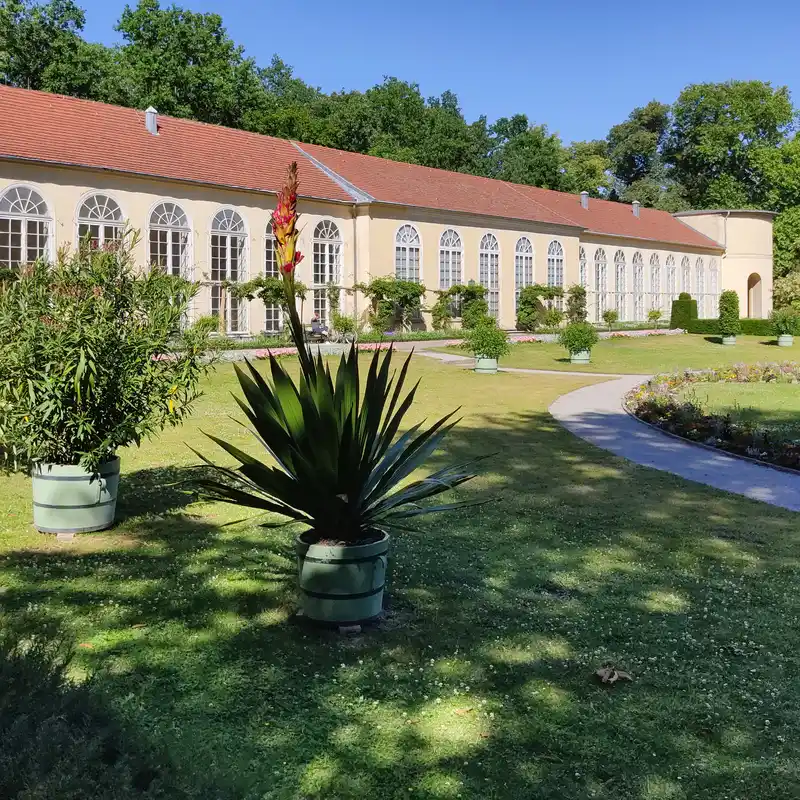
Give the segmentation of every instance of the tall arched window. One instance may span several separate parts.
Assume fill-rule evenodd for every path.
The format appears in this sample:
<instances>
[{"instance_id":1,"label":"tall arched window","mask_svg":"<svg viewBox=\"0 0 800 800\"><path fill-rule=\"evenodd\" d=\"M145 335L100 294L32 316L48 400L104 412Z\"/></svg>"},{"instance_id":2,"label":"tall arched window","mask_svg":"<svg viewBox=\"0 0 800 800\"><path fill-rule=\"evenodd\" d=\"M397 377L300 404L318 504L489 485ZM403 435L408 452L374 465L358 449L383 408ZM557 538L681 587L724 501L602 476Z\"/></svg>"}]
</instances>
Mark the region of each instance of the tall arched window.
<instances>
[{"instance_id":1,"label":"tall arched window","mask_svg":"<svg viewBox=\"0 0 800 800\"><path fill-rule=\"evenodd\" d=\"M180 206L172 202L162 202L153 209L149 219L148 258L150 264L164 269L172 275L190 278L189 248L191 231L187 217Z\"/></svg>"},{"instance_id":2,"label":"tall arched window","mask_svg":"<svg viewBox=\"0 0 800 800\"><path fill-rule=\"evenodd\" d=\"M662 306L661 287L661 267L659 257L657 253L652 253L649 264L650 268L650 310L661 310Z\"/></svg>"},{"instance_id":3,"label":"tall arched window","mask_svg":"<svg viewBox=\"0 0 800 800\"><path fill-rule=\"evenodd\" d=\"M595 303L595 321L602 321L602 315L606 309L608 286L608 266L606 253L603 248L597 248L594 255L595 286L596 290Z\"/></svg>"},{"instance_id":4,"label":"tall arched window","mask_svg":"<svg viewBox=\"0 0 800 800\"><path fill-rule=\"evenodd\" d=\"M551 286L558 286L563 288L564 284L564 253L562 245L558 241L552 240L548 247L547 270L547 283ZM558 298L554 304L558 309L563 309L563 298Z\"/></svg>"},{"instance_id":5,"label":"tall arched window","mask_svg":"<svg viewBox=\"0 0 800 800\"><path fill-rule=\"evenodd\" d=\"M247 280L247 234L244 220L238 212L228 207L218 210L211 223L211 314L223 319L226 332L234 334L247 332L246 309L246 301L231 296L224 286L225 282L239 282Z\"/></svg>"},{"instance_id":6,"label":"tall arched window","mask_svg":"<svg viewBox=\"0 0 800 800\"><path fill-rule=\"evenodd\" d=\"M481 239L479 251L479 283L488 289L487 298L489 314L497 319L499 312L499 244L495 236L487 232Z\"/></svg>"},{"instance_id":7,"label":"tall arched window","mask_svg":"<svg viewBox=\"0 0 800 800\"><path fill-rule=\"evenodd\" d=\"M669 255L666 260L666 289L668 302L677 299L677 283L676 266L674 256Z\"/></svg>"},{"instance_id":8,"label":"tall arched window","mask_svg":"<svg viewBox=\"0 0 800 800\"><path fill-rule=\"evenodd\" d=\"M688 256L683 256L681 263L681 293L691 293L690 260Z\"/></svg>"},{"instance_id":9,"label":"tall arched window","mask_svg":"<svg viewBox=\"0 0 800 800\"><path fill-rule=\"evenodd\" d=\"M38 192L28 187L17 186L9 188L0 198L0 266L8 268L21 264L30 263L50 256L50 235L52 223L46 203Z\"/></svg>"},{"instance_id":10,"label":"tall arched window","mask_svg":"<svg viewBox=\"0 0 800 800\"><path fill-rule=\"evenodd\" d=\"M626 260L623 250L618 250L615 254L614 258L615 270L615 309L620 320L626 319L627 293L626 266Z\"/></svg>"},{"instance_id":11,"label":"tall arched window","mask_svg":"<svg viewBox=\"0 0 800 800\"><path fill-rule=\"evenodd\" d=\"M342 241L338 226L330 220L322 220L315 228L312 246L313 250L313 311L325 325L329 323L328 285L332 283L338 285L341 281L341 261Z\"/></svg>"},{"instance_id":12,"label":"tall arched window","mask_svg":"<svg viewBox=\"0 0 800 800\"><path fill-rule=\"evenodd\" d=\"M579 247L579 285L584 288L588 288L588 272L586 252L583 246Z\"/></svg>"},{"instance_id":13,"label":"tall arched window","mask_svg":"<svg viewBox=\"0 0 800 800\"><path fill-rule=\"evenodd\" d=\"M78 236L81 241L88 236L89 240L93 246L100 247L120 239L123 227L123 217L122 212L118 204L114 199L102 194L95 194L85 199L78 211Z\"/></svg>"},{"instance_id":14,"label":"tall arched window","mask_svg":"<svg viewBox=\"0 0 800 800\"><path fill-rule=\"evenodd\" d=\"M698 310L698 315L702 318L707 315L706 303L705 270L703 258L698 257L695 264L695 281L696 295Z\"/></svg>"},{"instance_id":15,"label":"tall arched window","mask_svg":"<svg viewBox=\"0 0 800 800\"><path fill-rule=\"evenodd\" d=\"M400 280L419 282L420 278L420 259L421 243L418 231L411 225L405 224L397 231L395 239L395 277Z\"/></svg>"},{"instance_id":16,"label":"tall arched window","mask_svg":"<svg viewBox=\"0 0 800 800\"><path fill-rule=\"evenodd\" d=\"M534 251L532 243L528 237L523 236L518 239L515 249L515 310L517 306L520 293L523 288L533 285L534 281Z\"/></svg>"},{"instance_id":17,"label":"tall arched window","mask_svg":"<svg viewBox=\"0 0 800 800\"><path fill-rule=\"evenodd\" d=\"M449 229L440 236L439 257L439 289L446 290L452 286L460 284L462 280L462 264L463 252L461 238L455 230Z\"/></svg>"},{"instance_id":18,"label":"tall arched window","mask_svg":"<svg viewBox=\"0 0 800 800\"><path fill-rule=\"evenodd\" d=\"M637 251L634 255L632 260L633 268L633 296L634 318L637 321L644 319L644 271L643 258L640 252Z\"/></svg>"},{"instance_id":19,"label":"tall arched window","mask_svg":"<svg viewBox=\"0 0 800 800\"><path fill-rule=\"evenodd\" d=\"M264 271L265 277L271 277L275 278L279 277L279 272L277 260L276 243L272 230L272 220L270 219L266 226L265 235L265 258ZM280 331L282 321L282 316L280 306L274 303L265 303L265 331L272 333Z\"/></svg>"},{"instance_id":20,"label":"tall arched window","mask_svg":"<svg viewBox=\"0 0 800 800\"><path fill-rule=\"evenodd\" d=\"M710 280L709 292L710 296L711 312L711 317L717 317L719 313L719 276L718 263L716 259L712 258L710 262L709 274Z\"/></svg>"}]
</instances>

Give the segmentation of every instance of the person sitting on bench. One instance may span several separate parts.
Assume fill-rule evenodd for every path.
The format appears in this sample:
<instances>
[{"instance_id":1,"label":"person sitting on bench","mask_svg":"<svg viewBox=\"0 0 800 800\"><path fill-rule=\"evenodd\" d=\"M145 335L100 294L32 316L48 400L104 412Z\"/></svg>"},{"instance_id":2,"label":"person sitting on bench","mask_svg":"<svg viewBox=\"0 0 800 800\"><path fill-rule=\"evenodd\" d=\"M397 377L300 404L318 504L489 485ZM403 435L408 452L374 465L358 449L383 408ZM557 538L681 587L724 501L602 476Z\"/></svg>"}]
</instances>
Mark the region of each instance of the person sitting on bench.
<instances>
[{"instance_id":1,"label":"person sitting on bench","mask_svg":"<svg viewBox=\"0 0 800 800\"><path fill-rule=\"evenodd\" d=\"M313 337L321 337L328 338L328 327L322 324L318 315L314 314L311 321L311 333Z\"/></svg>"}]
</instances>

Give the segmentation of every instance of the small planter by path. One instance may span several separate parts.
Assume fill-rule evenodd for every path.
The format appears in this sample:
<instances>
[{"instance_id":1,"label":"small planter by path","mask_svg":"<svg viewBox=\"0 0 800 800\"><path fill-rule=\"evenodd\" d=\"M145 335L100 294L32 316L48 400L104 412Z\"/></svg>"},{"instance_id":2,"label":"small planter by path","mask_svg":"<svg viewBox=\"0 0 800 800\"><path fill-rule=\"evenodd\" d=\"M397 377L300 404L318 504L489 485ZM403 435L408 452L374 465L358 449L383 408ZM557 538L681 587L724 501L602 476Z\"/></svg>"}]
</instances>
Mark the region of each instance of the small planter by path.
<instances>
[{"instance_id":1,"label":"small planter by path","mask_svg":"<svg viewBox=\"0 0 800 800\"><path fill-rule=\"evenodd\" d=\"M591 361L591 354L589 350L584 350L570 354L570 363L575 364L589 364Z\"/></svg>"},{"instance_id":2,"label":"small planter by path","mask_svg":"<svg viewBox=\"0 0 800 800\"><path fill-rule=\"evenodd\" d=\"M120 471L120 459L116 457L100 466L99 474L93 475L79 466L48 464L36 464L31 472L32 481L34 525L42 533L81 533L103 530L112 526L114 522Z\"/></svg>"},{"instance_id":3,"label":"small planter by path","mask_svg":"<svg viewBox=\"0 0 800 800\"><path fill-rule=\"evenodd\" d=\"M498 360L495 358L487 358L478 356L475 360L474 372L481 374L496 374L498 371Z\"/></svg>"},{"instance_id":4,"label":"small planter by path","mask_svg":"<svg viewBox=\"0 0 800 800\"><path fill-rule=\"evenodd\" d=\"M789 347L793 346L794 336L790 334L782 334L778 336L777 343L778 347Z\"/></svg>"},{"instance_id":5,"label":"small planter by path","mask_svg":"<svg viewBox=\"0 0 800 800\"><path fill-rule=\"evenodd\" d=\"M361 545L343 545L324 543L309 543L302 534L295 539L298 568L298 582L300 594L300 608L304 616L316 622L335 624L366 622L377 617L382 612L385 577L388 560L389 538L386 533L380 532L376 541Z\"/></svg>"},{"instance_id":6,"label":"small planter by path","mask_svg":"<svg viewBox=\"0 0 800 800\"><path fill-rule=\"evenodd\" d=\"M722 344L726 346L732 346L736 345L736 336L722 336Z\"/></svg>"}]
</instances>

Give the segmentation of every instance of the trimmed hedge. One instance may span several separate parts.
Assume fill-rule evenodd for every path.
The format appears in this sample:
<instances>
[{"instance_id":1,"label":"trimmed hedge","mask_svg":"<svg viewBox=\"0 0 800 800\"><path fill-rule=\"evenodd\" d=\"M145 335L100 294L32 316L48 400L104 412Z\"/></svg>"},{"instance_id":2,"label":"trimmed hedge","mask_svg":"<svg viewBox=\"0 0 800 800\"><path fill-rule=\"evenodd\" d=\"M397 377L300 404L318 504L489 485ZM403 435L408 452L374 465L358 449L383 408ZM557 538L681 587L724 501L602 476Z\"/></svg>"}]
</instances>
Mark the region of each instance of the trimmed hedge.
<instances>
[{"instance_id":1,"label":"trimmed hedge","mask_svg":"<svg viewBox=\"0 0 800 800\"><path fill-rule=\"evenodd\" d=\"M740 320L741 324L741 334L746 335L769 337L775 335L773 326L770 320L766 319L751 319L745 318ZM719 319L694 319L686 329L690 334L720 335Z\"/></svg>"},{"instance_id":2,"label":"trimmed hedge","mask_svg":"<svg viewBox=\"0 0 800 800\"><path fill-rule=\"evenodd\" d=\"M698 316L697 303L695 299L681 299L672 301L670 324L670 329L681 329L688 330L693 321L697 320Z\"/></svg>"}]
</instances>

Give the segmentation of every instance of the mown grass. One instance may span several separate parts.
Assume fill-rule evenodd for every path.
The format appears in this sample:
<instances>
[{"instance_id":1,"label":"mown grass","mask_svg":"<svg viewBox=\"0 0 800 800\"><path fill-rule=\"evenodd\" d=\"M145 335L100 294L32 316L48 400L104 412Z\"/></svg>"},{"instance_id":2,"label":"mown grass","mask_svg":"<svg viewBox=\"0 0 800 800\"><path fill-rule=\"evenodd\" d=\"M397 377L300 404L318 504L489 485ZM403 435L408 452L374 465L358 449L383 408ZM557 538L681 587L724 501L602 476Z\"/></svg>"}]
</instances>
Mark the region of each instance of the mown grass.
<instances>
[{"instance_id":1,"label":"mown grass","mask_svg":"<svg viewBox=\"0 0 800 800\"><path fill-rule=\"evenodd\" d=\"M778 348L774 339L750 336L737 337L737 344L732 347L722 346L718 337L687 335L613 339L601 340L592 351L592 359L590 365L581 365L579 369L586 372L633 374L651 374L685 369L723 366L735 363L750 363L795 360L800 352L800 345L793 348ZM579 368L570 364L565 350L556 343L537 343L514 344L510 355L502 359L501 366L506 367L552 370L574 370ZM445 348L449 352L464 352L457 348Z\"/></svg>"},{"instance_id":2,"label":"mown grass","mask_svg":"<svg viewBox=\"0 0 800 800\"><path fill-rule=\"evenodd\" d=\"M730 414L735 420L755 423L766 428L775 429L780 428L785 434L800 437L800 388L796 385L788 383L696 383L686 387L682 392L683 396L691 400L710 413L717 414Z\"/></svg>"},{"instance_id":3,"label":"mown grass","mask_svg":"<svg viewBox=\"0 0 800 800\"><path fill-rule=\"evenodd\" d=\"M78 645L77 678L89 671L116 722L144 752L161 754L156 782L167 797L254 798L594 798L651 800L794 797L800 785L800 628L800 596L796 590L800 533L796 515L625 463L576 439L556 425L545 409L557 396L594 379L516 374L483 376L416 358L414 372L424 380L410 422L463 404L465 418L435 462L494 452L485 474L463 493L495 497L492 504L431 520L424 532L394 538L387 620L353 639L311 630L294 622L293 556L289 531L264 530L242 510L192 501L181 489L196 462L185 441L213 453L200 428L258 448L232 419L232 368L223 364L209 382L207 394L189 424L123 456L124 481L117 529L63 544L30 529L29 483L22 477L0 478L0 603L22 630L62 625ZM607 662L632 672L634 681L608 688L594 682L592 672Z\"/></svg>"}]
</instances>

